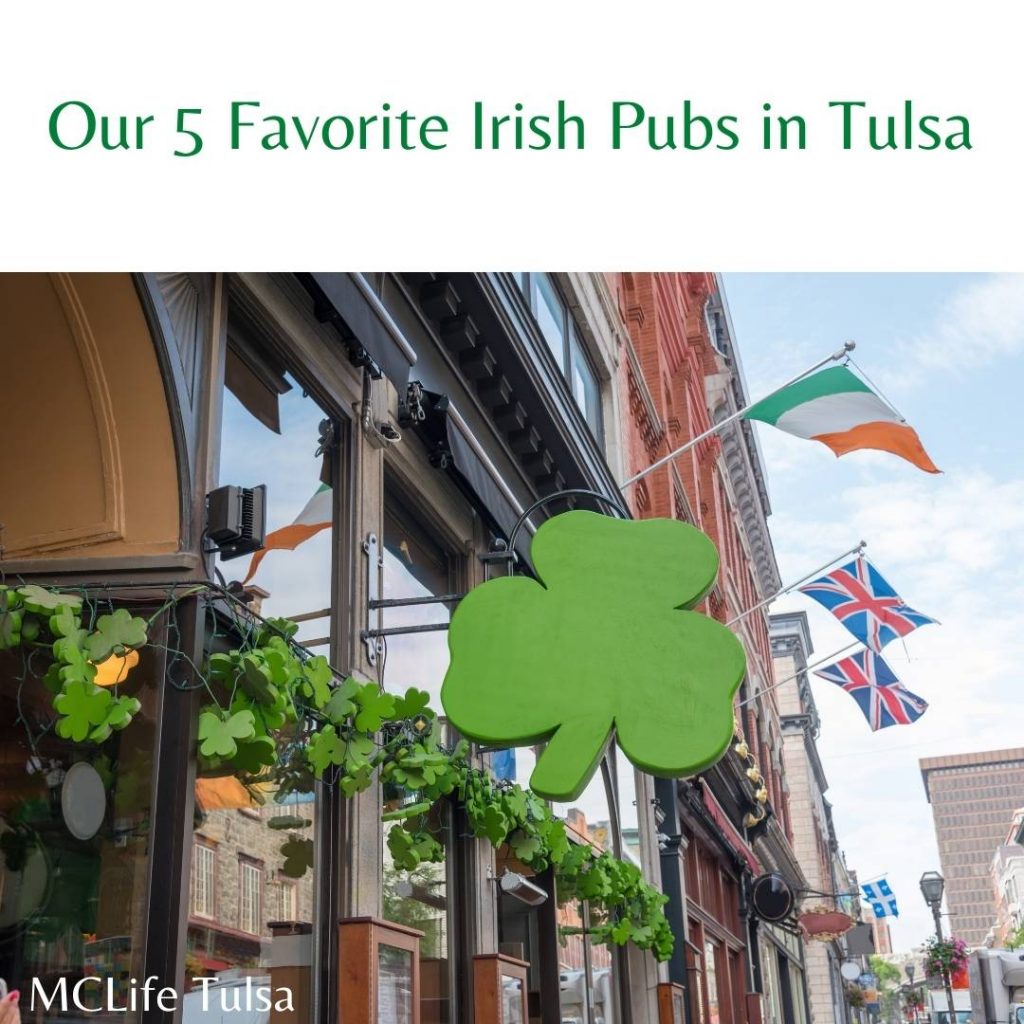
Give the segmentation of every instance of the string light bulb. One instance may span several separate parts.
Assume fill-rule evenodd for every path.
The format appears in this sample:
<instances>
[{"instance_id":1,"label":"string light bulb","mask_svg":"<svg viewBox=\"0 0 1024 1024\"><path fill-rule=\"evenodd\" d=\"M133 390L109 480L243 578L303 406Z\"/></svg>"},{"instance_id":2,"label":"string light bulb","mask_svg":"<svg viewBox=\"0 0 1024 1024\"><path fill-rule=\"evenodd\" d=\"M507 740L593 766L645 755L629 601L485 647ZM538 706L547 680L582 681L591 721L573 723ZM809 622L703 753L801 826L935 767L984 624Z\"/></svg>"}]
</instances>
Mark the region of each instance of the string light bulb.
<instances>
[{"instance_id":1,"label":"string light bulb","mask_svg":"<svg viewBox=\"0 0 1024 1024\"><path fill-rule=\"evenodd\" d=\"M744 740L735 744L734 750L741 758L745 759L750 756L750 749L748 745Z\"/></svg>"},{"instance_id":2,"label":"string light bulb","mask_svg":"<svg viewBox=\"0 0 1024 1024\"><path fill-rule=\"evenodd\" d=\"M113 654L96 666L95 684L104 687L117 685L124 682L130 670L139 663L139 652L133 649L128 651L123 655Z\"/></svg>"},{"instance_id":3,"label":"string light bulb","mask_svg":"<svg viewBox=\"0 0 1024 1024\"><path fill-rule=\"evenodd\" d=\"M758 785L763 781L763 777L759 769L755 766L747 769L745 774L751 783Z\"/></svg>"},{"instance_id":4,"label":"string light bulb","mask_svg":"<svg viewBox=\"0 0 1024 1024\"><path fill-rule=\"evenodd\" d=\"M768 798L768 790L763 786L757 790L755 794L755 799L761 804L766 803Z\"/></svg>"}]
</instances>

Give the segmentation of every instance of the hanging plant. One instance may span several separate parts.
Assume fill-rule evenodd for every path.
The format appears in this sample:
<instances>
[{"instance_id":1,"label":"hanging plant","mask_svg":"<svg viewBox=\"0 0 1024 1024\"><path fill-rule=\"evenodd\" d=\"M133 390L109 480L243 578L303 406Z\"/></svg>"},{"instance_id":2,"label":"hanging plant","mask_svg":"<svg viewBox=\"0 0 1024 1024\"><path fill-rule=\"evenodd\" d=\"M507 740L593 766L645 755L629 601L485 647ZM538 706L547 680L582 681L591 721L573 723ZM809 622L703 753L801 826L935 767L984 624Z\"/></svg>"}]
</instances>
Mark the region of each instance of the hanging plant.
<instances>
[{"instance_id":1,"label":"hanging plant","mask_svg":"<svg viewBox=\"0 0 1024 1024\"><path fill-rule=\"evenodd\" d=\"M52 705L57 714L55 730L59 736L77 743L103 743L114 730L125 729L142 705L135 698L116 694L117 688L129 668L127 658L147 643L148 622L121 608L98 617L90 629L83 626L82 597L34 585L14 587L0 584L0 650L26 648L31 652L47 650L52 659L41 682L53 694ZM101 670L105 686L95 682Z\"/></svg>"},{"instance_id":2,"label":"hanging plant","mask_svg":"<svg viewBox=\"0 0 1024 1024\"><path fill-rule=\"evenodd\" d=\"M966 945L964 941L951 936L948 940L931 939L924 947L924 968L926 975L939 977L966 969L968 960Z\"/></svg>"}]
</instances>

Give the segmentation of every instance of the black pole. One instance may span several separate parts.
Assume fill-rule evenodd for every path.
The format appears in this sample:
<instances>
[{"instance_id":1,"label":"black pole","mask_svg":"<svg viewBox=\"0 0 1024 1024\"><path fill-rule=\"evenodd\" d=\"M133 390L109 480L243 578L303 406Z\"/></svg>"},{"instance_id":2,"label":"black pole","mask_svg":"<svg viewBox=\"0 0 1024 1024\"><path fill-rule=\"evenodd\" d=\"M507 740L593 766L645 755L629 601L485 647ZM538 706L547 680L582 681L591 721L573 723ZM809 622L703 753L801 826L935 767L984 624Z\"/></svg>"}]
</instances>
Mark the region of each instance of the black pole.
<instances>
[{"instance_id":1,"label":"black pole","mask_svg":"<svg viewBox=\"0 0 1024 1024\"><path fill-rule=\"evenodd\" d=\"M950 971L944 967L942 972L942 976L946 994L949 1017L949 1024L957 1024L951 985ZM938 902L931 905L935 926L937 940L941 943L943 940L940 903Z\"/></svg>"}]
</instances>

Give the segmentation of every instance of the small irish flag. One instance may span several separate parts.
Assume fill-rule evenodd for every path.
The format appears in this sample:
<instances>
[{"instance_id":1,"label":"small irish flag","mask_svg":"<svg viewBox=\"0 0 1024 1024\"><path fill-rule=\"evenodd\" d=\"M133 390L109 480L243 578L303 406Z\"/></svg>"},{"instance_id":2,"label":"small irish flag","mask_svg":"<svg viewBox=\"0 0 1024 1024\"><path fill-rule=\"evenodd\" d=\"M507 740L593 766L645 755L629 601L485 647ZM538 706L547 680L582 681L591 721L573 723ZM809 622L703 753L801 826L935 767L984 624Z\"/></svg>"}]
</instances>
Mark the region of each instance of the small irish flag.
<instances>
[{"instance_id":1,"label":"small irish flag","mask_svg":"<svg viewBox=\"0 0 1024 1024\"><path fill-rule=\"evenodd\" d=\"M926 452L916 432L866 384L844 365L826 369L802 379L748 408L743 418L767 423L795 436L820 441L839 456L858 449L874 449L897 454L925 472L940 473Z\"/></svg>"},{"instance_id":2,"label":"small irish flag","mask_svg":"<svg viewBox=\"0 0 1024 1024\"><path fill-rule=\"evenodd\" d=\"M254 553L244 583L248 583L255 574L264 556L271 550L293 550L305 541L321 531L330 527L332 523L332 491L328 485L322 484L309 500L294 521L289 525L282 527L267 534L264 547Z\"/></svg>"}]
</instances>

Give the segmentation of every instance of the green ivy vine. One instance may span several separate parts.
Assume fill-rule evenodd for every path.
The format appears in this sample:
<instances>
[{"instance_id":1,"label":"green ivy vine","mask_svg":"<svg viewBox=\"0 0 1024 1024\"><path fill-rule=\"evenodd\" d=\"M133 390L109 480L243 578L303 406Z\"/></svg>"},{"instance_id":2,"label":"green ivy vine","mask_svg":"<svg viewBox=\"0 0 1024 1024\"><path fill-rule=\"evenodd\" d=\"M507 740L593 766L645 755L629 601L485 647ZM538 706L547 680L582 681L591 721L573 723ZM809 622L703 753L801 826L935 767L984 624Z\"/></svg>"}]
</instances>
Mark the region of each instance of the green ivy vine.
<instances>
[{"instance_id":1,"label":"green ivy vine","mask_svg":"<svg viewBox=\"0 0 1024 1024\"><path fill-rule=\"evenodd\" d=\"M396 870L409 871L444 860L444 848L431 826L431 814L440 801L450 798L463 808L470 832L497 847L506 846L514 858L536 872L553 867L559 902L588 900L593 941L621 946L630 942L665 961L672 953L673 935L662 910L668 898L645 880L638 866L569 839L564 823L540 797L516 784L498 780L471 760L467 742L444 746L441 726L425 692L410 687L403 696L386 693L375 683L348 678L339 681L325 656L311 655L293 640L299 626L286 620L245 620L252 625L237 649L209 654L199 673L209 699L199 711L197 758L202 776L233 775L253 791L252 783L273 781L279 802L290 793L311 791L314 776L351 797L380 781L386 793L402 796L388 803L382 817L390 825L387 842ZM144 621L121 607L83 626L82 597L33 585L0 588L0 650L24 646L49 649L52 660L42 681L52 691L57 734L75 742L101 743L115 730L125 728L139 709L139 702L95 681L99 666L108 658L142 648L155 615ZM281 848L285 874L300 878L313 864L313 841L298 834L310 821L286 814L269 819L269 826L289 833Z\"/></svg>"}]
</instances>

